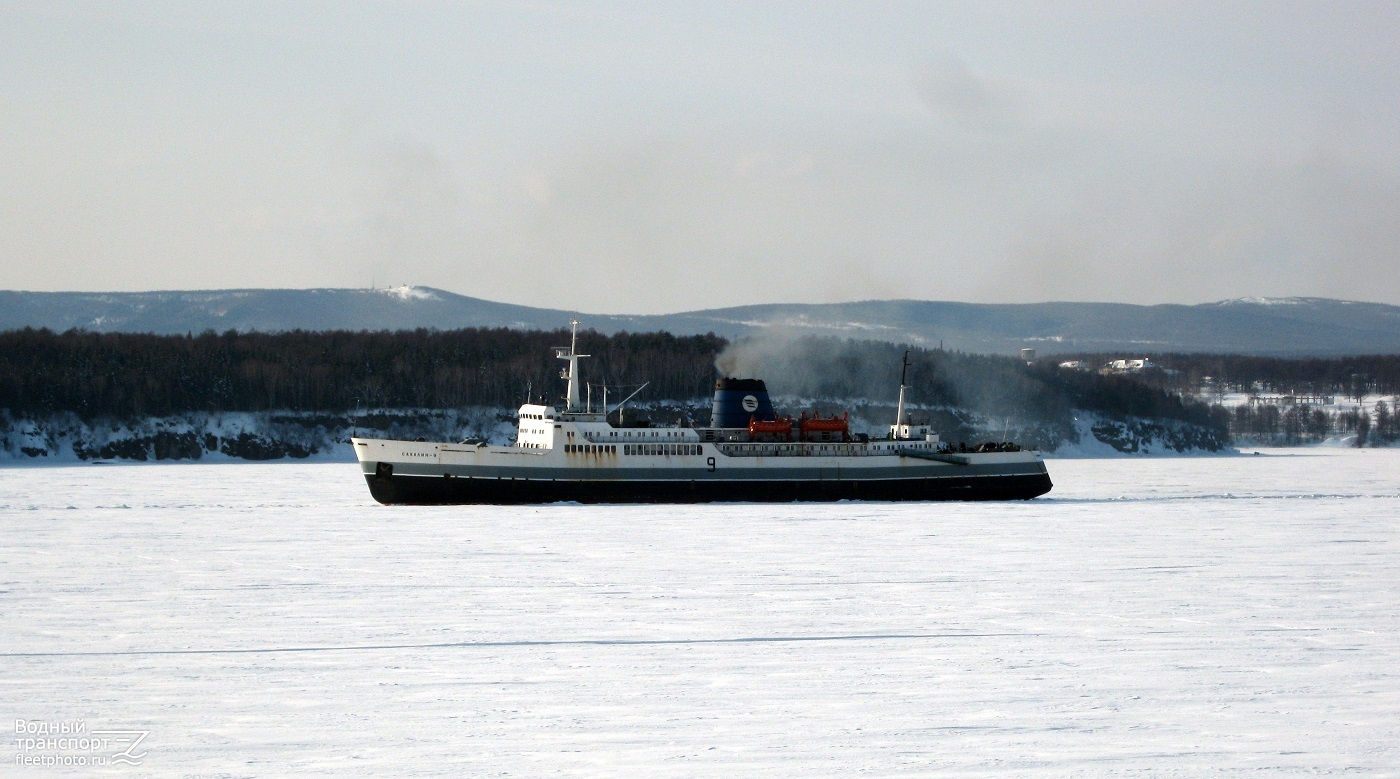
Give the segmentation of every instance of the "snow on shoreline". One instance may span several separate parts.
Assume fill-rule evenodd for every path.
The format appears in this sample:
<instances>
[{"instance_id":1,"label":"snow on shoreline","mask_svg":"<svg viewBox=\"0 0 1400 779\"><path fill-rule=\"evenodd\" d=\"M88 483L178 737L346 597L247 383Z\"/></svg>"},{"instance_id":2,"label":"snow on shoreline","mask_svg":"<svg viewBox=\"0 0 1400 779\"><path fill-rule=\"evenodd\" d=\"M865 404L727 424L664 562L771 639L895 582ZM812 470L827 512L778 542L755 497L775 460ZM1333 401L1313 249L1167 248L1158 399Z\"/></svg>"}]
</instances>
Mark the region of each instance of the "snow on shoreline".
<instances>
[{"instance_id":1,"label":"snow on shoreline","mask_svg":"<svg viewBox=\"0 0 1400 779\"><path fill-rule=\"evenodd\" d=\"M0 415L0 464L72 464L86 462L147 462L354 461L348 438L354 436L414 438L432 436L435 440L454 441L472 438L504 443L512 439L515 425L500 409L479 407L453 410L376 409L347 414L304 412L198 412L136 420L100 419L85 420L72 413L56 414L43 420L15 419Z\"/></svg>"},{"instance_id":2,"label":"snow on shoreline","mask_svg":"<svg viewBox=\"0 0 1400 779\"><path fill-rule=\"evenodd\" d=\"M454 411L411 409L365 411L351 416L307 413L195 413L136 421L82 420L71 414L61 414L40 422L0 418L0 467L35 467L86 464L181 462L238 463L259 461L286 462L354 462L349 442L351 435L448 441L475 439L503 446L514 440L515 422L505 409L476 408ZM1076 420L1077 441L1064 441L1046 456L1060 459L1224 455L1236 453L1232 448L1211 449L1199 445L1199 428L1174 422L1143 420L1116 421L1083 412ZM853 429L877 431L878 426L866 420L852 418Z\"/></svg>"},{"instance_id":3,"label":"snow on shoreline","mask_svg":"<svg viewBox=\"0 0 1400 779\"><path fill-rule=\"evenodd\" d=\"M84 419L73 413L59 413L43 419L15 419L0 410L0 467L62 465L97 462L350 462L355 459L348 440L352 436L458 441L471 438L502 446L515 441L515 410L495 407L473 407L462 409L373 409L350 412L197 412L136 420ZM1043 449L1048 459L1231 456L1266 445L1244 440L1229 447L1204 428L1173 420L1129 418L1121 420L1082 410L1076 414L1072 436ZM703 404L664 401L634 405L638 411L668 419L678 414L694 418L707 412ZM861 416L881 413L878 405L858 399L849 404L871 404L851 417L852 432L883 436L887 422ZM966 421L975 440L998 440L1003 430L984 430L997 424L961 409L922 409L949 412ZM1298 449L1352 447L1355 438L1335 437L1324 442L1304 445ZM1035 427L1018 429L1014 421L1008 438L1018 442L1034 441ZM785 398L794 407L812 407L819 402L808 398ZM944 440L957 443L953 435L945 432Z\"/></svg>"},{"instance_id":4,"label":"snow on shoreline","mask_svg":"<svg viewBox=\"0 0 1400 779\"><path fill-rule=\"evenodd\" d=\"M196 412L135 420L83 419L73 413L60 413L44 419L15 419L0 411L0 466L77 464L87 462L242 462L246 461L347 462L355 460L348 443L351 436L447 441L484 440L500 446L514 442L516 424L514 410L494 407L474 407L462 409L369 409L352 413L284 412ZM1208 429L1173 420L1115 419L1090 412L1078 412L1071 437L1043 448L1047 456L1061 459L1160 456L1210 456L1236 453ZM1004 430L985 430L996 425L962 409L951 409L970 426L961 429L968 441L1001 440ZM637 410L666 417L704 415L700 406L665 402L638 405ZM885 433L885 423L852 415L852 431L877 436ZM1025 444L1046 431L1012 425L1009 438ZM950 432L943 439L957 443Z\"/></svg>"}]
</instances>

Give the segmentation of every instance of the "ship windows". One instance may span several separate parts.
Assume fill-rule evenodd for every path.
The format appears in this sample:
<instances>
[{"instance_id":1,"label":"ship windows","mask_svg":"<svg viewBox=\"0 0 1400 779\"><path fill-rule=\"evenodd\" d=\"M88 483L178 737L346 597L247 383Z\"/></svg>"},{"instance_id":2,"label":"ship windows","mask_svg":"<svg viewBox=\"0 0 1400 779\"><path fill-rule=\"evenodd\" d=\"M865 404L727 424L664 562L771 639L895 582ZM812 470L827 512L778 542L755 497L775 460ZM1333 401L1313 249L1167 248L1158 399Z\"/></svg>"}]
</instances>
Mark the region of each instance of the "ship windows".
<instances>
[{"instance_id":1,"label":"ship windows","mask_svg":"<svg viewBox=\"0 0 1400 779\"><path fill-rule=\"evenodd\" d=\"M659 443L651 444L624 444L621 448L621 452L625 455L656 456L698 456L703 454L703 449L700 445L673 443L667 444ZM615 446L605 446L600 449L606 453L615 453L620 449Z\"/></svg>"},{"instance_id":2,"label":"ship windows","mask_svg":"<svg viewBox=\"0 0 1400 779\"><path fill-rule=\"evenodd\" d=\"M566 444L564 448L567 453L598 454L617 454L617 447L612 445L581 444Z\"/></svg>"}]
</instances>

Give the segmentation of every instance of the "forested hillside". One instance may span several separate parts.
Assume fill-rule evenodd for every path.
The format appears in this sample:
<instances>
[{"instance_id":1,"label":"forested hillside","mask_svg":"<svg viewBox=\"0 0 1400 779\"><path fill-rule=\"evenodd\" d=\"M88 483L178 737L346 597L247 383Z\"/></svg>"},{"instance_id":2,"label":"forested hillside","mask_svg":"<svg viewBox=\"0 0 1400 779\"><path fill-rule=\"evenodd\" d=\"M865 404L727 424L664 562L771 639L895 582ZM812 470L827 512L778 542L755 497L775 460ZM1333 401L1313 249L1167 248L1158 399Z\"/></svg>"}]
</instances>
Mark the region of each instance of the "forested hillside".
<instances>
[{"instance_id":1,"label":"forested hillside","mask_svg":"<svg viewBox=\"0 0 1400 779\"><path fill-rule=\"evenodd\" d=\"M1055 361L1080 360L1092 367L1104 365L1114 359L1126 357L1148 357L1159 370L1142 372L1136 380L1177 392L1194 395L1219 395L1225 393L1254 393L1324 395L1361 398L1368 394L1394 395L1400 392L1400 354L1377 354L1322 358L1283 358L1252 355L1156 353L1136 354L1112 353L1091 353L1056 356Z\"/></svg>"},{"instance_id":2,"label":"forested hillside","mask_svg":"<svg viewBox=\"0 0 1400 779\"><path fill-rule=\"evenodd\" d=\"M1388 446L1400 442L1400 417L1395 408L1400 391L1400 355L1362 355L1334 358L1306 358L1290 359L1242 355L1176 354L1147 355L1152 367L1121 374L1137 382L1228 409L1223 418L1234 441L1257 444L1291 446L1346 440L1357 446ZM1121 356L1098 353L1072 356L1091 370Z\"/></svg>"},{"instance_id":3,"label":"forested hillside","mask_svg":"<svg viewBox=\"0 0 1400 779\"><path fill-rule=\"evenodd\" d=\"M63 334L28 329L0 333L0 408L22 415L60 411L127 418L195 411L341 411L362 408L449 408L469 406L519 406L530 392L537 399L558 396L560 364L550 347L569 344L569 333L473 328L455 331L236 333L169 336L71 331ZM579 351L594 355L585 362L589 381L628 385L650 380L652 397L690 398L708 394L713 378L713 358L725 342L713 336L674 337L665 333L600 335L588 331L579 335Z\"/></svg>"},{"instance_id":4,"label":"forested hillside","mask_svg":"<svg viewBox=\"0 0 1400 779\"><path fill-rule=\"evenodd\" d=\"M568 343L569 333L469 328L457 331L244 333L167 336L26 330L0 333L0 407L18 415L60 411L127 418L193 411L337 411L361 408L441 408L520 405L531 392L535 398L558 398L562 387L551 347ZM809 338L780 342L725 341L713 335L677 337L662 333L606 335L579 333L579 350L590 355L581 368L589 382L622 387L650 381L645 398L684 400L709 397L718 368L730 374L765 378L775 393L808 397L893 401L906 347L880 342ZM1162 390L1122 378L1028 366L1015 358L909 348L911 397L926 405L963 407L988 414L1052 422L1063 420L1072 408L1210 424L1209 411Z\"/></svg>"},{"instance_id":5,"label":"forested hillside","mask_svg":"<svg viewBox=\"0 0 1400 779\"><path fill-rule=\"evenodd\" d=\"M470 328L456 331L237 333L168 336L29 330L0 333L0 433L8 436L10 451L75 451L82 458L192 456L215 450L237 457L314 454L356 427L375 427L382 411L392 410L396 435L414 435L407 421L426 412L467 409L471 424L451 431L432 421L434 435L499 435L494 409L505 416L527 399L557 401L564 388L551 347L568 343L569 333ZM744 339L728 342L716 336L580 332L584 379L595 386L594 401L601 404L604 384L614 404L630 389L650 381L641 399L658 422L705 424L714 379L721 374L766 379L780 406L793 413L805 408L850 409L872 433L891 419L906 347L885 343L822 338ZM1206 406L1128 379L1026 364L1014 358L910 348L909 395L915 409L952 440L1012 439L1048 450L1080 440L1092 415L1095 420L1169 420L1173 427L1133 432L1122 426L1096 437L1128 452L1155 436L1158 449L1217 451L1226 445L1225 420ZM292 435L296 427L321 429L317 436Z\"/></svg>"}]
</instances>

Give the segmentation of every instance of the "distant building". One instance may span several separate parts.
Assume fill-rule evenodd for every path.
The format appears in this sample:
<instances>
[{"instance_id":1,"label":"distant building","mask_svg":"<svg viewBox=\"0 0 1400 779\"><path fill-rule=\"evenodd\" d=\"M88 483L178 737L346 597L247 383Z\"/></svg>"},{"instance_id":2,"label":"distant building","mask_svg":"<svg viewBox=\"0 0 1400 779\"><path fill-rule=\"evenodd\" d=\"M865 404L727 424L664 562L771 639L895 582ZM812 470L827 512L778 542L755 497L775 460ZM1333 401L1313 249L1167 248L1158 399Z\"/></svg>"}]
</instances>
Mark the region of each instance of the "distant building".
<instances>
[{"instance_id":1,"label":"distant building","mask_svg":"<svg viewBox=\"0 0 1400 779\"><path fill-rule=\"evenodd\" d=\"M1082 360L1072 360L1059 363L1058 367L1062 369L1085 370L1090 370L1090 365L1086 362Z\"/></svg>"},{"instance_id":2,"label":"distant building","mask_svg":"<svg viewBox=\"0 0 1400 779\"><path fill-rule=\"evenodd\" d=\"M1100 369L1101 373L1109 374L1114 373L1137 373L1158 367L1148 359L1143 359L1121 359L1112 361L1108 363Z\"/></svg>"},{"instance_id":3,"label":"distant building","mask_svg":"<svg viewBox=\"0 0 1400 779\"><path fill-rule=\"evenodd\" d=\"M1292 406L1298 405L1305 406L1329 406L1334 404L1336 397L1328 395L1280 395L1274 396L1252 395L1248 398L1248 405L1253 406L1261 405Z\"/></svg>"}]
</instances>

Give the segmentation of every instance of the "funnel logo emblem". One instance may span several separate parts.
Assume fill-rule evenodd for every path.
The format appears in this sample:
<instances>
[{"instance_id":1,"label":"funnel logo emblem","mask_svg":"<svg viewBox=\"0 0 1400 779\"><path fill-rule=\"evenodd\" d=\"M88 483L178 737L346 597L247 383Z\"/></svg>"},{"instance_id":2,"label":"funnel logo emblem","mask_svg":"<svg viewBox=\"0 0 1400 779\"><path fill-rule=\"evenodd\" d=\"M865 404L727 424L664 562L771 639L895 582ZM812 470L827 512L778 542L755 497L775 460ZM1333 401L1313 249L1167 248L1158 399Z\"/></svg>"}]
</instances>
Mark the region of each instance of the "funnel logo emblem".
<instances>
[{"instance_id":1,"label":"funnel logo emblem","mask_svg":"<svg viewBox=\"0 0 1400 779\"><path fill-rule=\"evenodd\" d=\"M751 413L755 412L758 409L759 405L758 399L753 395L745 395L741 401L744 411Z\"/></svg>"}]
</instances>

